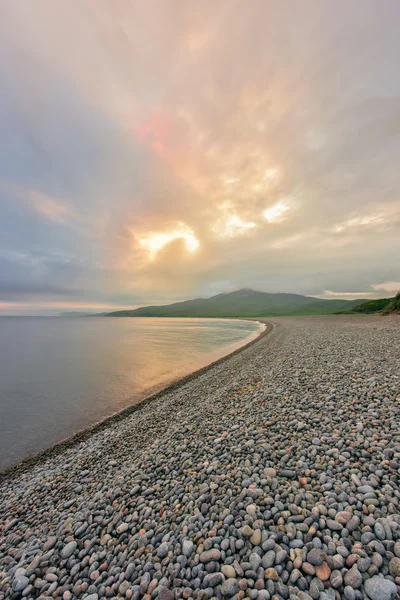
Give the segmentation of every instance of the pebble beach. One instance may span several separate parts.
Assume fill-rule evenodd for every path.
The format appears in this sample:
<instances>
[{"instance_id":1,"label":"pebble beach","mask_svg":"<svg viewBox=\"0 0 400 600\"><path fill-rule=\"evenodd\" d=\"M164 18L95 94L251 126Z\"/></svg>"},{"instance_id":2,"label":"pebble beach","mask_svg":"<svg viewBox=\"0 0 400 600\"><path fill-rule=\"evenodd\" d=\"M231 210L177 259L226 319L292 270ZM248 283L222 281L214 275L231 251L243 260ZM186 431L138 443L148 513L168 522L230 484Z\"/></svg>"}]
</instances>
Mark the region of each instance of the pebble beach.
<instances>
[{"instance_id":1,"label":"pebble beach","mask_svg":"<svg viewBox=\"0 0 400 600\"><path fill-rule=\"evenodd\" d=\"M243 350L175 386L120 419L112 420L83 438L4 473L0 489L0 600L27 598L61 600L115 598L158 600L226 598L260 600L393 600L400 597L400 316L285 317L269 319L269 331Z\"/></svg>"}]
</instances>

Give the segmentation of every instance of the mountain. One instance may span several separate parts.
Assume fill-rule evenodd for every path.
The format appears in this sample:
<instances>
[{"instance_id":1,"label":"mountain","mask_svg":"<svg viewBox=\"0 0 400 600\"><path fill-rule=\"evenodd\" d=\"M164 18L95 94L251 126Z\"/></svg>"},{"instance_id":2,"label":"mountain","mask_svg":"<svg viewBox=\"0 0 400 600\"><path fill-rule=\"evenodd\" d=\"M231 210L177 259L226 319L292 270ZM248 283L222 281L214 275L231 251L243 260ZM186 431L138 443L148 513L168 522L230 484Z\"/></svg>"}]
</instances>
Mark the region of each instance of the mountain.
<instances>
[{"instance_id":1,"label":"mountain","mask_svg":"<svg viewBox=\"0 0 400 600\"><path fill-rule=\"evenodd\" d=\"M151 306L135 309L110 312L105 316L116 317L253 317L287 315L315 315L332 314L342 310L351 309L363 300L325 300L296 294L280 293L273 294L247 289L242 289L228 293L224 293L208 298L199 298L162 306Z\"/></svg>"},{"instance_id":2,"label":"mountain","mask_svg":"<svg viewBox=\"0 0 400 600\"><path fill-rule=\"evenodd\" d=\"M349 310L340 311L340 314L372 314L377 313L388 314L393 313L400 312L400 291L395 297L372 300L364 302L355 306Z\"/></svg>"}]
</instances>

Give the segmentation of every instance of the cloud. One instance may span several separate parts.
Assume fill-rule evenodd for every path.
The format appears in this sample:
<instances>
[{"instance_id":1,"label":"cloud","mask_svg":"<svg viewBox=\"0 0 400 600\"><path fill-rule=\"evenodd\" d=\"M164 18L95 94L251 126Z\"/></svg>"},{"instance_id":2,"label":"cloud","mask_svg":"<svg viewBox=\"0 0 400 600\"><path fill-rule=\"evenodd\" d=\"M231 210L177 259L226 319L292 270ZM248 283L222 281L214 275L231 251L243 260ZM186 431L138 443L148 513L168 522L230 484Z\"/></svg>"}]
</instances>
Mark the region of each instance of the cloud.
<instances>
[{"instance_id":1,"label":"cloud","mask_svg":"<svg viewBox=\"0 0 400 600\"><path fill-rule=\"evenodd\" d=\"M221 238L231 238L249 233L256 227L256 223L253 221L248 221L236 214L229 203L225 203L218 208L221 215L213 225L212 230L215 235Z\"/></svg>"},{"instance_id":2,"label":"cloud","mask_svg":"<svg viewBox=\"0 0 400 600\"><path fill-rule=\"evenodd\" d=\"M0 183L0 193L10 196L24 205L50 221L57 223L64 224L76 219L77 217L66 204L64 204L59 200L52 197L38 190L26 188L18 184L14 184L6 182Z\"/></svg>"},{"instance_id":3,"label":"cloud","mask_svg":"<svg viewBox=\"0 0 400 600\"><path fill-rule=\"evenodd\" d=\"M64 205L50 197L35 190L27 190L25 194L25 200L31 205L33 209L46 218L57 223L65 223L72 216L67 206Z\"/></svg>"},{"instance_id":4,"label":"cloud","mask_svg":"<svg viewBox=\"0 0 400 600\"><path fill-rule=\"evenodd\" d=\"M394 202L388 206L382 206L380 210L369 214L362 214L354 215L347 219L334 225L331 230L334 234L340 234L349 230L353 233L357 231L362 232L362 231L371 232L371 230L384 231L397 227L400 223L400 203Z\"/></svg>"},{"instance_id":5,"label":"cloud","mask_svg":"<svg viewBox=\"0 0 400 600\"><path fill-rule=\"evenodd\" d=\"M281 221L285 217L285 213L289 210L289 205L285 201L281 200L272 206L266 209L263 213L264 218L268 223L272 223Z\"/></svg>"},{"instance_id":6,"label":"cloud","mask_svg":"<svg viewBox=\"0 0 400 600\"><path fill-rule=\"evenodd\" d=\"M77 296L83 292L77 285L80 276L84 268L84 264L70 257L62 256L48 256L18 252L7 252L3 250L0 260L0 299L9 301L14 299L43 297L44 298Z\"/></svg>"},{"instance_id":7,"label":"cloud","mask_svg":"<svg viewBox=\"0 0 400 600\"><path fill-rule=\"evenodd\" d=\"M398 56L400 44L396 27L400 13L397 0L389 0L378 21L373 3L339 1L334 4L302 0L294 7L270 0L254 0L250 3L204 2L201 7L185 2L110 3L106 0L83 0L78 3L39 0L34 3L7 3L0 24L0 75L3 85L0 106L0 279L7 283L9 297L25 288L25 298L53 293L78 294L78 301L137 303L175 300L213 290L255 287L269 291L297 291L303 293L380 293L370 282L397 281L399 269L400 187L396 158L400 150Z\"/></svg>"},{"instance_id":8,"label":"cloud","mask_svg":"<svg viewBox=\"0 0 400 600\"><path fill-rule=\"evenodd\" d=\"M380 291L382 290L386 292L397 293L400 291L400 282L390 281L388 281L383 283L377 284L373 284L371 287L375 290Z\"/></svg>"},{"instance_id":9,"label":"cloud","mask_svg":"<svg viewBox=\"0 0 400 600\"><path fill-rule=\"evenodd\" d=\"M330 290L324 290L324 293L317 297L329 299L333 298L344 299L356 299L373 298L377 297L375 293L369 292L334 292Z\"/></svg>"}]
</instances>

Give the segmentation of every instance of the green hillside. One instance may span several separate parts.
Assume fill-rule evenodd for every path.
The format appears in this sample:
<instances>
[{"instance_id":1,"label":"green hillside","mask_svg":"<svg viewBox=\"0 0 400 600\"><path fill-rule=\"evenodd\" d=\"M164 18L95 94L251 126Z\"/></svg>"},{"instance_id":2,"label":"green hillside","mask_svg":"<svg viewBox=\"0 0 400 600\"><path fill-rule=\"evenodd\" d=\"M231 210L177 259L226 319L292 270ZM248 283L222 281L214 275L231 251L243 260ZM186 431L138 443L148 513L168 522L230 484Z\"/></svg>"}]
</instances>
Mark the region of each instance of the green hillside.
<instances>
[{"instance_id":1,"label":"green hillside","mask_svg":"<svg viewBox=\"0 0 400 600\"><path fill-rule=\"evenodd\" d=\"M385 314L396 313L400 313L400 293L399 291L393 299L392 297L390 304L384 309L383 313Z\"/></svg>"},{"instance_id":2,"label":"green hillside","mask_svg":"<svg viewBox=\"0 0 400 600\"><path fill-rule=\"evenodd\" d=\"M253 317L287 315L316 315L331 314L343 310L350 310L362 300L349 301L345 300L326 300L294 294L279 293L273 294L246 289L242 289L234 292L221 294L208 298L199 298L168 305L143 307L132 310L123 310L109 313L105 316L118 317Z\"/></svg>"},{"instance_id":3,"label":"green hillside","mask_svg":"<svg viewBox=\"0 0 400 600\"><path fill-rule=\"evenodd\" d=\"M400 291L395 297L389 298L385 298L367 301L357 305L350 309L340 311L339 314L371 314L380 313L387 314L400 311Z\"/></svg>"}]
</instances>

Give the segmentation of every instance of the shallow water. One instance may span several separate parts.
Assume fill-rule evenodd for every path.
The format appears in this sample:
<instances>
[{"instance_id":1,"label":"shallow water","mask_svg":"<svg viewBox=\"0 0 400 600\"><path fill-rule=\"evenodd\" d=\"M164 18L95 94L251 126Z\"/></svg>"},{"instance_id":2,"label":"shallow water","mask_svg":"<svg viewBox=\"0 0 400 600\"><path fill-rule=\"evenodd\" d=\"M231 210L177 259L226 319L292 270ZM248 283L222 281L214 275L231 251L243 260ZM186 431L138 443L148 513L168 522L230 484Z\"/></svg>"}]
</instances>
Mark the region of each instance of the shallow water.
<instances>
[{"instance_id":1,"label":"shallow water","mask_svg":"<svg viewBox=\"0 0 400 600\"><path fill-rule=\"evenodd\" d=\"M95 318L0 317L0 469L10 465L128 406L138 398L223 356L256 336L263 329L259 323L235 320L143 318Z\"/></svg>"}]
</instances>

